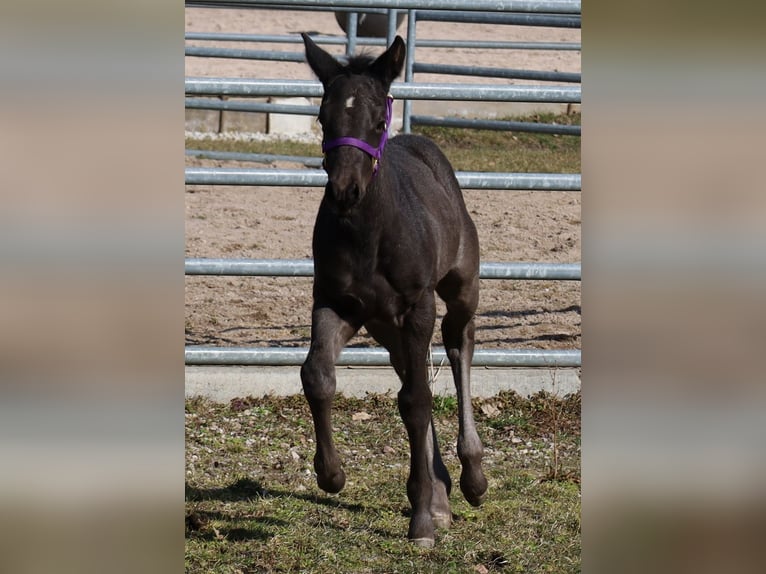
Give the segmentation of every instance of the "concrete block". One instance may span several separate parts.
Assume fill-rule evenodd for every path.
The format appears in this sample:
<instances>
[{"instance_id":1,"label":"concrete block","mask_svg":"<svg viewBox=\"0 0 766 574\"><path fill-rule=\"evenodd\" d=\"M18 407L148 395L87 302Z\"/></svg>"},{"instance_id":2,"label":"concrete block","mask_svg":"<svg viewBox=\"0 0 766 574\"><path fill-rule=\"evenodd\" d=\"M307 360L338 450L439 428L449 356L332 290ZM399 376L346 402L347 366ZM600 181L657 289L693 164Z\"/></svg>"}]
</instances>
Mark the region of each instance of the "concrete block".
<instances>
[{"instance_id":1,"label":"concrete block","mask_svg":"<svg viewBox=\"0 0 766 574\"><path fill-rule=\"evenodd\" d=\"M272 134L287 135L287 136L312 132L315 124L315 118L312 116L289 114L275 114L273 113L268 115L268 129L267 133ZM272 98L268 101L272 103L286 105L311 105L311 102L307 98L300 97L296 98Z\"/></svg>"},{"instance_id":2,"label":"concrete block","mask_svg":"<svg viewBox=\"0 0 766 574\"><path fill-rule=\"evenodd\" d=\"M288 396L302 394L300 367L200 366L185 366L185 397L203 396L217 402L227 402L233 398L247 396ZM543 390L559 396L575 393L581 388L579 369L569 368L556 369L538 368L473 368L471 372L472 384L472 396L477 397L492 397L505 390L513 390L525 398ZM402 385L391 367L337 367L336 372L337 392L350 397L364 397L366 393L387 394L396 395ZM434 395L453 396L455 391L450 370L448 366L437 375L433 388Z\"/></svg>"},{"instance_id":3,"label":"concrete block","mask_svg":"<svg viewBox=\"0 0 766 574\"><path fill-rule=\"evenodd\" d=\"M253 112L223 111L222 132L234 132L265 133L267 125L267 114ZM249 98L251 99L227 99L227 101L261 102L266 100Z\"/></svg>"},{"instance_id":4,"label":"concrete block","mask_svg":"<svg viewBox=\"0 0 766 574\"><path fill-rule=\"evenodd\" d=\"M185 130L195 132L211 132L218 133L220 125L220 112L216 110L185 109Z\"/></svg>"}]
</instances>

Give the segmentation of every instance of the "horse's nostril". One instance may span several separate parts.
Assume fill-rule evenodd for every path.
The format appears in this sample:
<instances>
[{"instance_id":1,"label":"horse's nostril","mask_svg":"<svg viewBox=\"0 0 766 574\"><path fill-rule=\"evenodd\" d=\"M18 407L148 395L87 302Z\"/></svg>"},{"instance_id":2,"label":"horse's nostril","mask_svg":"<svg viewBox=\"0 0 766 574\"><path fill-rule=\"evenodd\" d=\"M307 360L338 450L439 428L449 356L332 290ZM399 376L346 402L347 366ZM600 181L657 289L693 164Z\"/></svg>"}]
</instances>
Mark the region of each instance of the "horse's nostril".
<instances>
[{"instance_id":1,"label":"horse's nostril","mask_svg":"<svg viewBox=\"0 0 766 574\"><path fill-rule=\"evenodd\" d=\"M363 194L363 190L357 182L342 184L338 184L334 182L331 185L332 197L333 201L340 211L346 212L355 206L359 203Z\"/></svg>"}]
</instances>

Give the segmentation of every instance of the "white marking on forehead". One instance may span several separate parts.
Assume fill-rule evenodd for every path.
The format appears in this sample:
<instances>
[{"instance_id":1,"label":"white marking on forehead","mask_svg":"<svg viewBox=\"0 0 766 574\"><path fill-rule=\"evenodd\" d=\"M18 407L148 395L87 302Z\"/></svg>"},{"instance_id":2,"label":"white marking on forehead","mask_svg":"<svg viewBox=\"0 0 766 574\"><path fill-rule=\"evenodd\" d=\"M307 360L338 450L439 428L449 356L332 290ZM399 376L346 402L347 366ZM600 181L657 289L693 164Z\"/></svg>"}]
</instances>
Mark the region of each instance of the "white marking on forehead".
<instances>
[{"instance_id":1,"label":"white marking on forehead","mask_svg":"<svg viewBox=\"0 0 766 574\"><path fill-rule=\"evenodd\" d=\"M348 109L352 108L354 104L355 98L354 96L351 96L347 98L345 102L345 108Z\"/></svg>"}]
</instances>

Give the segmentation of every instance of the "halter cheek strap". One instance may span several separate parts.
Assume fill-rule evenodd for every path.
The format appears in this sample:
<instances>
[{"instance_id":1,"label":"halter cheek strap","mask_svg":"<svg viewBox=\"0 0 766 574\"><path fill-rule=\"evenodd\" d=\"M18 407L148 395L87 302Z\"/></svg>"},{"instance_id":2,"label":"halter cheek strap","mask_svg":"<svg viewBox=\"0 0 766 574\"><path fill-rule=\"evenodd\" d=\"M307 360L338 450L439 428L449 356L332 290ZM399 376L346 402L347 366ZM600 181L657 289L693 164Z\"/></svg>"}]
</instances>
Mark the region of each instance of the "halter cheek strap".
<instances>
[{"instance_id":1,"label":"halter cheek strap","mask_svg":"<svg viewBox=\"0 0 766 574\"><path fill-rule=\"evenodd\" d=\"M389 94L386 99L386 115L385 126L377 149L364 141L353 137L344 136L333 140L322 142L322 150L323 154L332 149L343 146L349 146L358 148L371 156L373 163L373 176L376 175L379 168L379 162L388 139L388 130L390 126L393 112L393 97Z\"/></svg>"}]
</instances>

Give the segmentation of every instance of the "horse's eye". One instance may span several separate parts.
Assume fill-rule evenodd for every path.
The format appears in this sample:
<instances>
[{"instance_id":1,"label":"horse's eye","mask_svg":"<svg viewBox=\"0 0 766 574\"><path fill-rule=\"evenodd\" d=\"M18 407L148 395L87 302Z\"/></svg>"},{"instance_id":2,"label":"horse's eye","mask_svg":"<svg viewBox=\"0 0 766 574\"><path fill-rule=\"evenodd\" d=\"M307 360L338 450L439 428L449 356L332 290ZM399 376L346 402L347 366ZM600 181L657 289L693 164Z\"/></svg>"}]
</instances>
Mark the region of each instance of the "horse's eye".
<instances>
[{"instance_id":1,"label":"horse's eye","mask_svg":"<svg viewBox=\"0 0 766 574\"><path fill-rule=\"evenodd\" d=\"M378 132L383 132L386 128L386 122L384 121L382 121L377 124L376 128Z\"/></svg>"}]
</instances>

